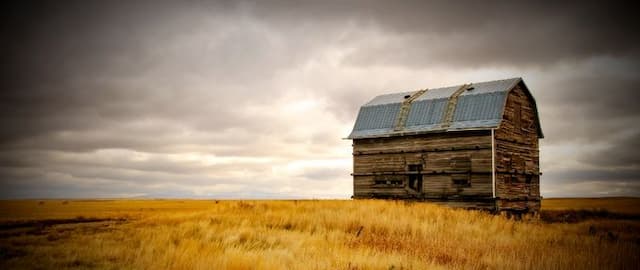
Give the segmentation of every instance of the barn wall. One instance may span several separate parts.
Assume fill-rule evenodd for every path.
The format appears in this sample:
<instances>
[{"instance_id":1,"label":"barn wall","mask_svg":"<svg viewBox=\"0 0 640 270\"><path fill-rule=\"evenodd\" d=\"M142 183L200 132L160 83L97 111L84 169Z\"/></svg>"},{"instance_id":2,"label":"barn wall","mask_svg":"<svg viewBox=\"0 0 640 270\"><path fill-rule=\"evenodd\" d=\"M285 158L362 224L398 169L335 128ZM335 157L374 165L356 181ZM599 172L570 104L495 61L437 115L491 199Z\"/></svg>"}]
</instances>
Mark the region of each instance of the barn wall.
<instances>
[{"instance_id":1,"label":"barn wall","mask_svg":"<svg viewBox=\"0 0 640 270\"><path fill-rule=\"evenodd\" d=\"M508 95L501 127L495 130L496 160L496 195L499 199L498 205L499 209L530 210L538 211L540 207L540 181L539 158L538 127L535 120L536 115L532 101L525 93L519 84Z\"/></svg>"},{"instance_id":2,"label":"barn wall","mask_svg":"<svg viewBox=\"0 0 640 270\"><path fill-rule=\"evenodd\" d=\"M446 201L472 201L467 203L471 205L478 204L484 199L492 199L492 164L491 135L490 131L474 131L470 132L456 132L368 139L355 139L353 143L354 173L354 198L404 198ZM409 188L409 177L412 173L422 175L422 184L420 192ZM468 185L462 185L454 183L454 179L469 179ZM423 165L420 172L410 171L409 165ZM380 184L375 182L388 181L392 184Z\"/></svg>"}]
</instances>

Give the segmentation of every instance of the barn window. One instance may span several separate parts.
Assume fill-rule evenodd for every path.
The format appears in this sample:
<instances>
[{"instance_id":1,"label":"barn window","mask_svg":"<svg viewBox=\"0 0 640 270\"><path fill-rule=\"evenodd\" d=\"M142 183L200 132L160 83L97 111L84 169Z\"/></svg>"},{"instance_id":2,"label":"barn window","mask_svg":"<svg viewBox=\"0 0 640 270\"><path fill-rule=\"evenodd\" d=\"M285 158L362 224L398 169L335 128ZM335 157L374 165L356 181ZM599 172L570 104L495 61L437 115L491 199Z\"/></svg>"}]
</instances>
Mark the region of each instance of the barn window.
<instances>
[{"instance_id":1,"label":"barn window","mask_svg":"<svg viewBox=\"0 0 640 270\"><path fill-rule=\"evenodd\" d=\"M419 192L422 190L422 176L421 172L423 168L422 164L409 164L407 169L411 174L408 175L408 187L412 189Z\"/></svg>"},{"instance_id":2,"label":"barn window","mask_svg":"<svg viewBox=\"0 0 640 270\"><path fill-rule=\"evenodd\" d=\"M469 156L464 156L460 157L455 157L451 158L450 163L450 167L451 167L453 171L460 172L469 172L471 169L471 160Z\"/></svg>"},{"instance_id":3,"label":"barn window","mask_svg":"<svg viewBox=\"0 0 640 270\"><path fill-rule=\"evenodd\" d=\"M402 187L403 185L403 180L395 178L382 177L374 179L374 186L377 187Z\"/></svg>"},{"instance_id":4,"label":"barn window","mask_svg":"<svg viewBox=\"0 0 640 270\"><path fill-rule=\"evenodd\" d=\"M453 185L459 187L468 187L472 184L470 184L469 174L451 174Z\"/></svg>"},{"instance_id":5,"label":"barn window","mask_svg":"<svg viewBox=\"0 0 640 270\"><path fill-rule=\"evenodd\" d=\"M422 164L411 164L409 165L408 166L408 171L415 172L423 171L422 170Z\"/></svg>"}]
</instances>

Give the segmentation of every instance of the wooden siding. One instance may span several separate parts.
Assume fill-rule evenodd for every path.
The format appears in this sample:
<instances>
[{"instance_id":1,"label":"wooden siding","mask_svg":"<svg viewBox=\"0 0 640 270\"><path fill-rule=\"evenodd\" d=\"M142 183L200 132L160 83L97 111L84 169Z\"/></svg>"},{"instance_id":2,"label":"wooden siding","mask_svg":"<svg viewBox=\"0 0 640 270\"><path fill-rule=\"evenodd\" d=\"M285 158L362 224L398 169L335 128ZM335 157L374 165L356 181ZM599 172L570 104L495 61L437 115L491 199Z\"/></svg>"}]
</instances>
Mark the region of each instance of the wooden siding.
<instances>
[{"instance_id":1,"label":"wooden siding","mask_svg":"<svg viewBox=\"0 0 640 270\"><path fill-rule=\"evenodd\" d=\"M527 210L538 211L540 207L540 183L538 131L538 127L535 120L536 114L533 108L532 100L518 84L508 95L502 122L499 128L495 130L496 159L496 195L499 199L498 208L507 210Z\"/></svg>"},{"instance_id":2,"label":"wooden siding","mask_svg":"<svg viewBox=\"0 0 640 270\"><path fill-rule=\"evenodd\" d=\"M354 198L376 198L421 199L427 200L432 199L458 201L474 198L492 199L492 164L491 135L490 131L469 131L394 137L366 139L357 139L353 141L354 174ZM414 190L408 187L409 175L420 175L422 179L422 185L420 190ZM469 181L467 185L458 185L453 182L453 177L461 177ZM422 169L418 171L409 171L409 165L421 165ZM399 180L403 181L401 185L391 184L375 184L381 182L388 181L392 183ZM466 204L473 204L472 200ZM487 207L485 202L482 207Z\"/></svg>"}]
</instances>

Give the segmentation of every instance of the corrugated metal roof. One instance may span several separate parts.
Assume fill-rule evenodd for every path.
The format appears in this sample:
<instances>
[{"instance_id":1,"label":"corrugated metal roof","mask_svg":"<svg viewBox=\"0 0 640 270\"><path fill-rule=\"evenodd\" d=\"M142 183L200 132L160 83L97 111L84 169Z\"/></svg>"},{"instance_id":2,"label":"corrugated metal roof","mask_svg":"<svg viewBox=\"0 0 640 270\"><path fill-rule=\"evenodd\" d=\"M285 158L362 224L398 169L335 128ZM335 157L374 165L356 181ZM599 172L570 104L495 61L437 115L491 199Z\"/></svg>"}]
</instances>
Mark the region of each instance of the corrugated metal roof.
<instances>
[{"instance_id":1,"label":"corrugated metal roof","mask_svg":"<svg viewBox=\"0 0 640 270\"><path fill-rule=\"evenodd\" d=\"M502 119L502 111L507 94L507 92L490 92L488 93L469 95L463 95L459 96L454 113L453 122L476 120Z\"/></svg>"},{"instance_id":2,"label":"corrugated metal roof","mask_svg":"<svg viewBox=\"0 0 640 270\"><path fill-rule=\"evenodd\" d=\"M406 128L419 129L419 127L424 126L437 124L441 122L444 116L447 107L448 99L446 98L440 98L436 99L431 99L415 101L411 105L411 106L406 124Z\"/></svg>"},{"instance_id":3,"label":"corrugated metal roof","mask_svg":"<svg viewBox=\"0 0 640 270\"><path fill-rule=\"evenodd\" d=\"M445 123L445 116L450 97L463 85L432 89L429 89L411 103L405 126L400 130L393 130L405 95L413 95L416 91L382 95L376 97L361 107L353 130L348 139L394 136L408 134L464 130L497 128L500 124L508 92L517 84L522 81L520 77L510 79L476 83L472 84L473 89L464 91L458 96L451 123Z\"/></svg>"},{"instance_id":4,"label":"corrugated metal roof","mask_svg":"<svg viewBox=\"0 0 640 270\"><path fill-rule=\"evenodd\" d=\"M387 104L368 106L361 107L354 127L354 131L369 130L388 129L393 130L394 126L395 120L400 109L401 103L393 103Z\"/></svg>"}]
</instances>

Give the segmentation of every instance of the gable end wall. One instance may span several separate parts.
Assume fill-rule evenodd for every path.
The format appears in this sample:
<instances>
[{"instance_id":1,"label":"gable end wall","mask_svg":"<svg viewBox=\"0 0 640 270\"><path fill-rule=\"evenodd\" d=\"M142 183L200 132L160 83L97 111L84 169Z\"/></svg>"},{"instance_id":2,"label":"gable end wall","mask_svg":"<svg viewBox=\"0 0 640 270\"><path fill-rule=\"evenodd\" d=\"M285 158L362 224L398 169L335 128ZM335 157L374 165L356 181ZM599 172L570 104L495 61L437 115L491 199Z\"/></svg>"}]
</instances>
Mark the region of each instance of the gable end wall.
<instances>
[{"instance_id":1,"label":"gable end wall","mask_svg":"<svg viewBox=\"0 0 640 270\"><path fill-rule=\"evenodd\" d=\"M499 128L495 130L495 138L496 154L495 158L496 170L496 195L499 199L498 208L507 210L529 210L538 211L540 207L540 183L538 127L533 102L525 92L522 84L518 84L510 92L507 99L502 122Z\"/></svg>"}]
</instances>

